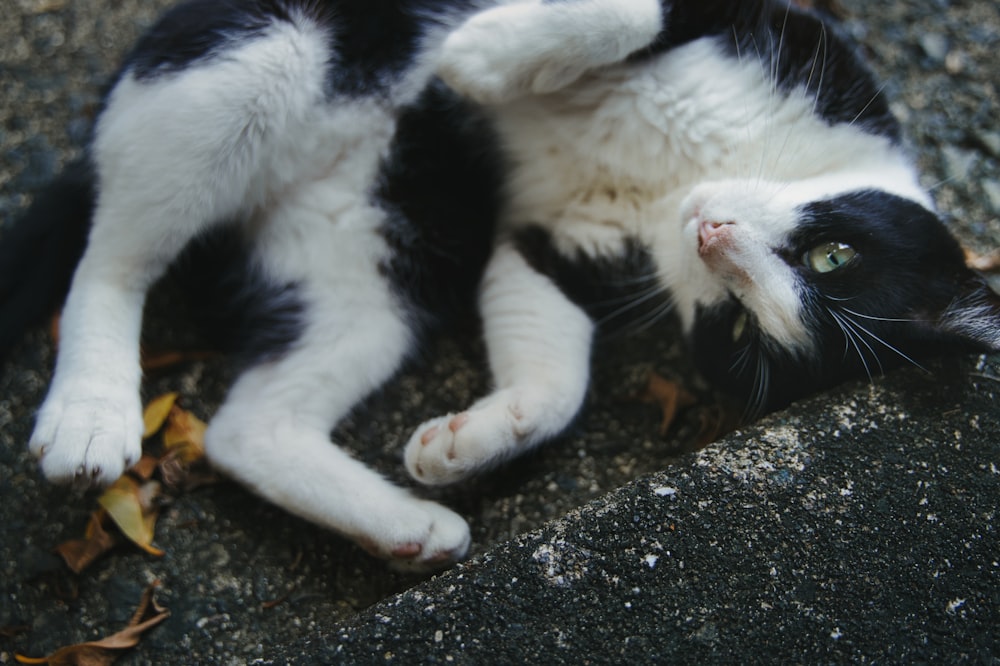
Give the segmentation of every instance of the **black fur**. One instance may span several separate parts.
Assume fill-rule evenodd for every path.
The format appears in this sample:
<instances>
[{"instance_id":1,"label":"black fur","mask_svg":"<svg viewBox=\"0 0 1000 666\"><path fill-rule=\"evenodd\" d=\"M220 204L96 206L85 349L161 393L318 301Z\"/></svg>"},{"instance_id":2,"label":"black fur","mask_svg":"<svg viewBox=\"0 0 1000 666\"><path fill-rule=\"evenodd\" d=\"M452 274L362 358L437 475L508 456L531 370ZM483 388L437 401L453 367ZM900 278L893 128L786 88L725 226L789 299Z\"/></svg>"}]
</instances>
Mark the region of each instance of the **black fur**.
<instances>
[{"instance_id":1,"label":"black fur","mask_svg":"<svg viewBox=\"0 0 1000 666\"><path fill-rule=\"evenodd\" d=\"M637 241L629 241L619 256L588 257L581 252L570 258L555 249L549 231L537 226L531 226L519 230L514 239L518 251L534 269L547 276L575 303L586 311L592 320L600 326L599 332L615 332L653 323L669 312L670 296L658 288L655 265L648 251Z\"/></svg>"},{"instance_id":2,"label":"black fur","mask_svg":"<svg viewBox=\"0 0 1000 666\"><path fill-rule=\"evenodd\" d=\"M986 344L947 328L948 309L964 297L977 291L996 308L996 300L966 265L959 245L935 215L918 204L881 191L861 191L804 206L795 233L777 253L797 271L799 293L815 346L796 354L763 335L751 315L740 338L733 335L738 318L747 314L735 299L699 314L692 338L697 365L710 381L734 394L749 397L751 413L773 411L800 397L854 378L879 375L893 367L909 364L919 365L920 359L947 354L990 351ZM817 274L804 260L805 252L827 242L849 243L858 253L854 260L837 271Z\"/></svg>"},{"instance_id":3,"label":"black fur","mask_svg":"<svg viewBox=\"0 0 1000 666\"><path fill-rule=\"evenodd\" d=\"M643 59L706 36L716 36L721 46L733 56L749 62L760 62L771 75L777 89L784 91L800 87L816 98L816 113L831 124L855 124L871 132L899 141L900 129L867 66L859 56L857 45L829 21L823 21L819 14L798 8L787 2L771 0L707 0L703 2L665 2L666 24L664 31L650 47L634 55L632 59Z\"/></svg>"},{"instance_id":4,"label":"black fur","mask_svg":"<svg viewBox=\"0 0 1000 666\"><path fill-rule=\"evenodd\" d=\"M275 21L293 21L297 14L312 20L329 31L331 51L336 54L336 62L329 67L328 90L330 95L360 95L378 92L409 65L414 51L427 29L434 27L433 17L447 11L469 11L470 2L458 0L411 0L405 3L389 0L190 0L171 9L138 43L126 60L125 70L131 68L137 79L148 80L187 68L198 62L216 57L230 44L258 37Z\"/></svg>"},{"instance_id":5,"label":"black fur","mask_svg":"<svg viewBox=\"0 0 1000 666\"><path fill-rule=\"evenodd\" d=\"M255 265L251 247L236 224L220 227L191 243L172 265L166 280L179 288L192 319L210 348L232 354L237 366L247 366L278 357L292 346L304 333L306 308L296 283L276 283L265 276Z\"/></svg>"},{"instance_id":6,"label":"black fur","mask_svg":"<svg viewBox=\"0 0 1000 666\"><path fill-rule=\"evenodd\" d=\"M401 115L389 155L383 160L373 200L388 213L382 232L394 254L381 270L391 279L402 303L411 310L416 323L430 323L442 315L449 317L473 308L478 282L491 250L503 176L502 163L495 136L484 117L438 82L429 87L418 101Z\"/></svg>"},{"instance_id":7,"label":"black fur","mask_svg":"<svg viewBox=\"0 0 1000 666\"><path fill-rule=\"evenodd\" d=\"M32 204L17 223L4 231L0 245L0 361L6 356L28 327L38 324L57 309L68 291L73 273L85 249L95 197L94 175L88 160L84 157L69 164L58 178L36 195Z\"/></svg>"},{"instance_id":8,"label":"black fur","mask_svg":"<svg viewBox=\"0 0 1000 666\"><path fill-rule=\"evenodd\" d=\"M958 246L934 215L917 205L879 192L861 192L804 207L799 232L777 251L795 267L817 345L812 353L790 353L762 335L751 317L742 335L734 339L734 325L745 312L735 300L699 314L692 336L695 356L704 374L716 384L748 398L753 412L767 411L849 377L871 374L931 353L984 349L983 345L944 326L949 305L971 293L990 299L975 276L964 267ZM382 268L417 326L470 308L502 201L503 158L485 119L437 83L399 117L398 131L370 197L388 213L382 232L394 253ZM291 21L298 12L330 28L336 61L328 64L330 96L377 94L410 62L417 41L435 24L427 17L445 11L468 11L471 3L458 0L328 0L191 0L174 8L141 39L124 64L141 81L169 75L219 56L231 42L257 38L273 20ZM832 124L854 123L873 133L898 141L899 128L852 43L813 14L777 0L664 2L666 27L654 44L631 57L640 60L704 36L714 36L732 56L762 62L781 92L800 87L817 98L817 113ZM82 253L94 201L95 177L85 158L71 165L4 236L0 249L0 358L26 328L40 320L65 296L72 271ZM239 235L229 229L194 242L173 271L193 295L219 346L239 349L251 359L273 357L293 344L302 331L304 308L294 284L269 284L256 272ZM561 255L541 228L519 232L517 246L533 267L549 276L598 322L620 324L658 317L670 295L638 295L655 272L648 252L633 242L617 260L595 260ZM850 243L861 258L835 274L814 274L800 262L805 250L829 240Z\"/></svg>"},{"instance_id":9,"label":"black fur","mask_svg":"<svg viewBox=\"0 0 1000 666\"><path fill-rule=\"evenodd\" d=\"M230 43L258 36L276 19L290 20L284 3L279 1L253 0L246 2L235 0L190 0L168 10L151 29L143 35L125 61L125 69L131 69L137 80L148 80L185 69L198 62L215 57Z\"/></svg>"}]
</instances>

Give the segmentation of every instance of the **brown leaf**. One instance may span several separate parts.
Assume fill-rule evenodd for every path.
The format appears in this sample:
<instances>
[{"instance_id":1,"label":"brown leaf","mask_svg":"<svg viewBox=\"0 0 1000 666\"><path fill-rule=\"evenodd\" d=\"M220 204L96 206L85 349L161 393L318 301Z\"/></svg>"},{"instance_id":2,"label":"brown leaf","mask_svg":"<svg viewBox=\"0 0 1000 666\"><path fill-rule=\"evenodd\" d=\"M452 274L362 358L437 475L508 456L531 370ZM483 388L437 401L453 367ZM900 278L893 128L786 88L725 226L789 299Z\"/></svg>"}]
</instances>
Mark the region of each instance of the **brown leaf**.
<instances>
[{"instance_id":1,"label":"brown leaf","mask_svg":"<svg viewBox=\"0 0 1000 666\"><path fill-rule=\"evenodd\" d=\"M97 499L99 503L127 538L147 552L156 556L162 556L164 552L152 546L157 511L153 501L159 493L159 484L155 481L148 481L142 484L127 476L122 476Z\"/></svg>"},{"instance_id":2,"label":"brown leaf","mask_svg":"<svg viewBox=\"0 0 1000 666\"><path fill-rule=\"evenodd\" d=\"M734 430L739 426L740 418L736 410L720 405L714 405L700 411L699 415L700 421L700 427L694 450L698 450L708 445Z\"/></svg>"},{"instance_id":3,"label":"brown leaf","mask_svg":"<svg viewBox=\"0 0 1000 666\"><path fill-rule=\"evenodd\" d=\"M659 431L660 435L665 435L673 423L680 408L692 406L698 402L695 396L688 392L678 383L665 378L655 372L651 372L648 381L646 389L637 397L644 402L655 403L661 408L662 416Z\"/></svg>"},{"instance_id":4,"label":"brown leaf","mask_svg":"<svg viewBox=\"0 0 1000 666\"><path fill-rule=\"evenodd\" d=\"M216 473L206 469L207 465L201 464L203 460L188 464L172 453L168 454L160 459L158 468L164 485L171 489L183 491L189 491L204 486L219 483L222 479Z\"/></svg>"},{"instance_id":5,"label":"brown leaf","mask_svg":"<svg viewBox=\"0 0 1000 666\"><path fill-rule=\"evenodd\" d=\"M64 647L44 658L31 658L15 653L15 659L21 664L48 664L52 666L109 666L121 655L122 651L136 646L144 633L164 620L169 616L169 611L159 606L153 598L154 590L160 584L157 580L146 589L134 614L124 629L101 640Z\"/></svg>"},{"instance_id":6,"label":"brown leaf","mask_svg":"<svg viewBox=\"0 0 1000 666\"><path fill-rule=\"evenodd\" d=\"M173 453L183 462L190 463L204 458L204 438L207 424L190 412L175 406L170 411L167 426L163 436L164 445L169 453Z\"/></svg>"},{"instance_id":7,"label":"brown leaf","mask_svg":"<svg viewBox=\"0 0 1000 666\"><path fill-rule=\"evenodd\" d=\"M215 352L190 350L192 351L150 351L143 349L141 353L141 367L146 372L162 370L184 363L209 359L217 355Z\"/></svg>"},{"instance_id":8,"label":"brown leaf","mask_svg":"<svg viewBox=\"0 0 1000 666\"><path fill-rule=\"evenodd\" d=\"M144 430L143 439L148 438L160 430L167 419L179 396L177 392L171 392L159 396L150 401L145 408L143 414Z\"/></svg>"},{"instance_id":9,"label":"brown leaf","mask_svg":"<svg viewBox=\"0 0 1000 666\"><path fill-rule=\"evenodd\" d=\"M160 461L158 457L148 454L143 454L138 462L128 471L144 481L150 480L155 472Z\"/></svg>"},{"instance_id":10,"label":"brown leaf","mask_svg":"<svg viewBox=\"0 0 1000 666\"><path fill-rule=\"evenodd\" d=\"M55 550L63 559L67 565L73 572L78 574L86 568L102 555L117 545L118 541L115 535L106 531L103 525L108 514L102 509L92 513L83 539L71 540L58 545Z\"/></svg>"},{"instance_id":11,"label":"brown leaf","mask_svg":"<svg viewBox=\"0 0 1000 666\"><path fill-rule=\"evenodd\" d=\"M31 627L30 625L13 625L9 626L4 626L0 627L0 637L5 638L13 638L20 634L30 631Z\"/></svg>"}]
</instances>

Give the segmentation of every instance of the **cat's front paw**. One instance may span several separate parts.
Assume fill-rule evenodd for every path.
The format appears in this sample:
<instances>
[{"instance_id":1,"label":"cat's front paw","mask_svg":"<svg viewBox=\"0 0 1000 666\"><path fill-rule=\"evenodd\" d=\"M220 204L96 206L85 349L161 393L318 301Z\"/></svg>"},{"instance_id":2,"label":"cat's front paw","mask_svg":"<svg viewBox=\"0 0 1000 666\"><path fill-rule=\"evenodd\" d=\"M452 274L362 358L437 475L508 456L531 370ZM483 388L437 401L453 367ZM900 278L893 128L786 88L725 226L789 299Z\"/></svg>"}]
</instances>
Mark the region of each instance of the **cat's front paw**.
<instances>
[{"instance_id":1,"label":"cat's front paw","mask_svg":"<svg viewBox=\"0 0 1000 666\"><path fill-rule=\"evenodd\" d=\"M542 94L555 91L577 80L589 66L580 58L567 57L573 51L562 43L572 38L570 34L554 32L546 28L544 16L535 5L510 5L492 9L475 15L446 38L438 60L438 75L454 90L480 103L493 104L505 102L529 93Z\"/></svg>"},{"instance_id":2,"label":"cat's front paw","mask_svg":"<svg viewBox=\"0 0 1000 666\"><path fill-rule=\"evenodd\" d=\"M94 485L102 486L111 484L140 457L143 428L142 422L141 403L137 392L128 388L111 385L97 385L87 382L72 382L52 389L37 416L36 425L29 444L30 451L39 459L42 470L48 480L58 483L73 483L84 487Z\"/></svg>"},{"instance_id":3,"label":"cat's front paw","mask_svg":"<svg viewBox=\"0 0 1000 666\"><path fill-rule=\"evenodd\" d=\"M405 461L408 471L414 479L428 485L442 485L457 482L512 456L526 445L534 433L534 419L528 418L520 400L508 392L501 392L481 401L467 411L430 420L418 428L406 446Z\"/></svg>"}]
</instances>

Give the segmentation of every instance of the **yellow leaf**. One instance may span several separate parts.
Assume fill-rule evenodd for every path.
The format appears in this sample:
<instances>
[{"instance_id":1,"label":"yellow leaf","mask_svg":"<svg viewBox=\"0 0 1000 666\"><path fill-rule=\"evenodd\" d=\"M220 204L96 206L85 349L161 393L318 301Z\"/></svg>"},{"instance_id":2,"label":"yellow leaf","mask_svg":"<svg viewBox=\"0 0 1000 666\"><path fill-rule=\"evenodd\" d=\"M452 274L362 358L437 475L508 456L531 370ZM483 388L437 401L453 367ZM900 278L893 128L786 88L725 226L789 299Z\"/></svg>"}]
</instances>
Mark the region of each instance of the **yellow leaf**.
<instances>
[{"instance_id":1,"label":"yellow leaf","mask_svg":"<svg viewBox=\"0 0 1000 666\"><path fill-rule=\"evenodd\" d=\"M168 452L173 452L182 462L191 463L204 457L204 437L207 425L192 413L174 406L167 417L167 426L163 436L164 445Z\"/></svg>"},{"instance_id":2,"label":"yellow leaf","mask_svg":"<svg viewBox=\"0 0 1000 666\"><path fill-rule=\"evenodd\" d=\"M155 510L150 509L147 514L143 509L144 505L149 506L149 496L152 482L141 485L130 477L122 476L98 498L98 502L106 511L124 535L147 552L157 556L162 556L164 552L152 546L156 514Z\"/></svg>"},{"instance_id":3,"label":"yellow leaf","mask_svg":"<svg viewBox=\"0 0 1000 666\"><path fill-rule=\"evenodd\" d=\"M178 399L178 393L171 392L154 398L146 407L143 414L144 428L143 439L148 438L160 430Z\"/></svg>"}]
</instances>

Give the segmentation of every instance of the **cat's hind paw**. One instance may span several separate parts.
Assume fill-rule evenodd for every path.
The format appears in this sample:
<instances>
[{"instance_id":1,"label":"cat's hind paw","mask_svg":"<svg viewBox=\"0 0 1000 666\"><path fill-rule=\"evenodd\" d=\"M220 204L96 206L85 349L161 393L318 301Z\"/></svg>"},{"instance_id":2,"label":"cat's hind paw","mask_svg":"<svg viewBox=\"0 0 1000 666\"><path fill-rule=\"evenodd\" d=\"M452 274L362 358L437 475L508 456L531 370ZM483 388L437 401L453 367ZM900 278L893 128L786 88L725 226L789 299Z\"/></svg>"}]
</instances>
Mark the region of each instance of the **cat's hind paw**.
<instances>
[{"instance_id":1,"label":"cat's hind paw","mask_svg":"<svg viewBox=\"0 0 1000 666\"><path fill-rule=\"evenodd\" d=\"M28 448L40 461L41 468L46 478L54 483L70 483L82 487L110 485L140 457L143 428L140 399L136 391L112 386L99 387L85 382L77 386L67 385L53 391L40 409Z\"/></svg>"},{"instance_id":2,"label":"cat's hind paw","mask_svg":"<svg viewBox=\"0 0 1000 666\"><path fill-rule=\"evenodd\" d=\"M471 540L468 524L462 517L442 505L426 500L415 500L414 508L419 515L407 520L404 530L399 532L392 531L384 536L358 538L359 544L372 555L387 561L392 569L405 572L425 573L443 569L463 559L468 552ZM412 531L415 527L419 534L406 535L405 531Z\"/></svg>"},{"instance_id":3,"label":"cat's hind paw","mask_svg":"<svg viewBox=\"0 0 1000 666\"><path fill-rule=\"evenodd\" d=\"M413 478L427 485L444 485L465 479L510 457L522 449L534 431L533 420L526 417L521 401L502 391L482 401L467 411L430 420L418 428L406 446L405 457L406 467Z\"/></svg>"}]
</instances>

